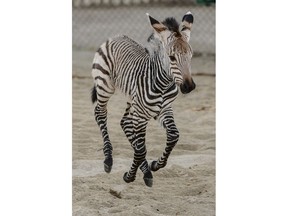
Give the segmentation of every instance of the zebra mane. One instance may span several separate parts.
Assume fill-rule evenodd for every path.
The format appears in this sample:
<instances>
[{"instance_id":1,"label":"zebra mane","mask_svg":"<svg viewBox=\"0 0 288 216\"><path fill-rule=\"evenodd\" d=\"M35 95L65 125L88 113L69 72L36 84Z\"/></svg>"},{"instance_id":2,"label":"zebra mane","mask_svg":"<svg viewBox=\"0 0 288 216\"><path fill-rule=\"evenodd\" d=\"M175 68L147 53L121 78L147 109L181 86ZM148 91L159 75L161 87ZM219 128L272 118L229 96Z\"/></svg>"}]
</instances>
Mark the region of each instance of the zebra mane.
<instances>
[{"instance_id":1,"label":"zebra mane","mask_svg":"<svg viewBox=\"0 0 288 216\"><path fill-rule=\"evenodd\" d=\"M179 24L174 17L169 17L165 19L162 23L167 27L169 31L174 32L176 37L182 36L181 35L179 31Z\"/></svg>"}]
</instances>

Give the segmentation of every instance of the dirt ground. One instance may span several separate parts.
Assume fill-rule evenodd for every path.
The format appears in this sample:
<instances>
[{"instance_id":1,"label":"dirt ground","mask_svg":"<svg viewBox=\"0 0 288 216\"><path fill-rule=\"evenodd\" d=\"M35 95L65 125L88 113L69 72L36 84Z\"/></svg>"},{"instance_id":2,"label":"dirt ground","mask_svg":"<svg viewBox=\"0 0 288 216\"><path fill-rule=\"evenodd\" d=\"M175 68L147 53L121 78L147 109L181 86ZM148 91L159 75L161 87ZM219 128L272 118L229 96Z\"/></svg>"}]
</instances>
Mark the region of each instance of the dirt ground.
<instances>
[{"instance_id":1,"label":"dirt ground","mask_svg":"<svg viewBox=\"0 0 288 216\"><path fill-rule=\"evenodd\" d=\"M114 165L110 174L105 173L103 166L102 138L93 116L93 106L90 99L90 92L93 82L90 68L94 53L89 51L73 50L73 173L73 216L112 215L181 215L210 216L215 215L215 75L215 57L199 58L193 58L193 66L194 80L197 86L195 90L187 95L179 95L173 106L176 124L180 132L180 139L170 156L166 167L153 173L154 180L152 189L144 185L142 171L138 172L135 182L127 184L122 179L124 172L128 171L132 162L133 151L119 124L126 106L125 98L118 91L110 100L108 106L108 128L113 148ZM148 163L158 158L164 149L166 137L165 130L161 128L156 120L151 120L148 125L146 138L147 154Z\"/></svg>"}]
</instances>

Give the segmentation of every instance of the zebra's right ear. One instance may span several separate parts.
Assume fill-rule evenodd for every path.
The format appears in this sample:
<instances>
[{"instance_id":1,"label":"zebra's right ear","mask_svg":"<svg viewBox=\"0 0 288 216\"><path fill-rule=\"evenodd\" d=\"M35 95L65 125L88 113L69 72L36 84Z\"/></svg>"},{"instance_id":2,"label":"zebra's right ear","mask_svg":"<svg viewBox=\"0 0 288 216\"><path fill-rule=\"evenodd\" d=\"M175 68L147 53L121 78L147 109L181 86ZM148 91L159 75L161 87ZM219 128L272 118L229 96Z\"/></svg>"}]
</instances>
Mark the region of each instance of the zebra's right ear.
<instances>
[{"instance_id":1,"label":"zebra's right ear","mask_svg":"<svg viewBox=\"0 0 288 216\"><path fill-rule=\"evenodd\" d=\"M161 33L163 31L167 30L167 27L163 24L152 17L147 13L146 14L148 17L151 25L156 32Z\"/></svg>"},{"instance_id":2,"label":"zebra's right ear","mask_svg":"<svg viewBox=\"0 0 288 216\"><path fill-rule=\"evenodd\" d=\"M148 16L150 23L154 30L157 35L161 38L163 42L165 42L167 38L170 34L168 28L162 23L158 21L152 17L147 13L145 14Z\"/></svg>"}]
</instances>

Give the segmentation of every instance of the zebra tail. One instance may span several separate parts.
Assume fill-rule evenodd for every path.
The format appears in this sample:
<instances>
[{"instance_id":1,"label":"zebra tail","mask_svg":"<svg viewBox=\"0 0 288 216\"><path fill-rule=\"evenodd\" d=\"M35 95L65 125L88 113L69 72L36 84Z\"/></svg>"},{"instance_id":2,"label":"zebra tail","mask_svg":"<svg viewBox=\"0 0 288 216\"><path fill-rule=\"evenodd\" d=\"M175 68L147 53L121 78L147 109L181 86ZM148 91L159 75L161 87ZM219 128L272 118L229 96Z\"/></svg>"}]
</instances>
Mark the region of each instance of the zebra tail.
<instances>
[{"instance_id":1,"label":"zebra tail","mask_svg":"<svg viewBox=\"0 0 288 216\"><path fill-rule=\"evenodd\" d=\"M96 88L94 85L93 88L91 90L91 97L92 103L95 103L97 100L97 95Z\"/></svg>"}]
</instances>

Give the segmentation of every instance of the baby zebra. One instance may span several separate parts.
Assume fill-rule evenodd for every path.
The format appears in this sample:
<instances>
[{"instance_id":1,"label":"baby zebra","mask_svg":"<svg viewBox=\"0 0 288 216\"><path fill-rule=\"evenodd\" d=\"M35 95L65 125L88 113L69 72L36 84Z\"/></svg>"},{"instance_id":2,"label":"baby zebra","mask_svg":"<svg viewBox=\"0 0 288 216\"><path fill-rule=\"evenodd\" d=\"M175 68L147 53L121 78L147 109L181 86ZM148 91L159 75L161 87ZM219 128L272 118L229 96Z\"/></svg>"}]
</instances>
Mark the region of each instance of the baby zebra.
<instances>
[{"instance_id":1,"label":"baby zebra","mask_svg":"<svg viewBox=\"0 0 288 216\"><path fill-rule=\"evenodd\" d=\"M151 187L153 183L152 171L156 171L165 166L168 158L173 148L176 144L179 138L179 133L174 122L173 111L171 105L176 98L178 93L178 85L183 95L191 92L196 86L191 75L191 60L193 52L189 44L190 34L193 21L193 16L190 11L184 15L180 26L174 18L167 18L161 23L147 14L151 25L154 31L148 40L148 46L145 48L133 40L126 36L119 36L108 40L100 46L94 57L93 64L92 76L94 80L94 86L92 89L92 102L95 103L95 119L100 128L104 143L103 151L105 156L104 165L104 170L109 174L113 166L112 152L112 148L107 129L107 104L109 99L118 87L129 99L127 103L127 107L120 123L123 130L134 150L134 158L130 170L124 174L123 178L125 182L129 183L135 180L138 166L144 174L143 178L146 185ZM167 137L166 146L162 156L148 165L146 158L145 136L147 123L152 117L159 120L160 124L166 129Z\"/></svg>"}]
</instances>

